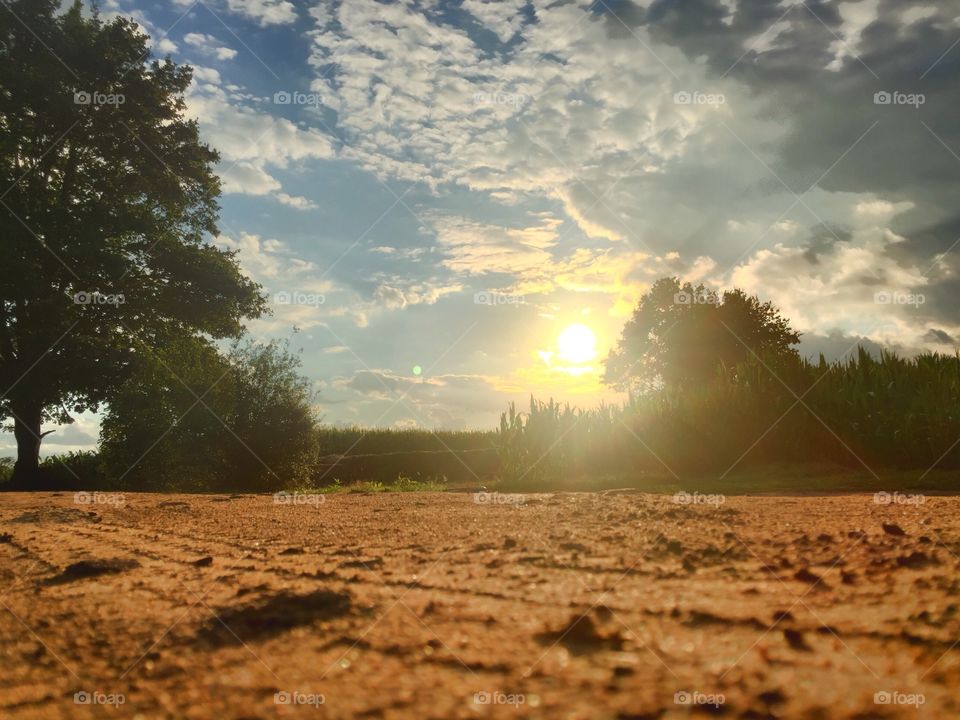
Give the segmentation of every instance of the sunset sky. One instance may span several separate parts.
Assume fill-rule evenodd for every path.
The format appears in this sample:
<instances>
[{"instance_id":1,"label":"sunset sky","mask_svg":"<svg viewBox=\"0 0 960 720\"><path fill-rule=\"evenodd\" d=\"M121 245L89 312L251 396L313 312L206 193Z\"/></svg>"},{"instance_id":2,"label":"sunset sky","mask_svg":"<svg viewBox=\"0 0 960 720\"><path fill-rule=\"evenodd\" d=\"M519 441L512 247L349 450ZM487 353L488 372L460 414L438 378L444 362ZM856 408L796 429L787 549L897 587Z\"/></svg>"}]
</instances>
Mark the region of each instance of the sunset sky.
<instances>
[{"instance_id":1,"label":"sunset sky","mask_svg":"<svg viewBox=\"0 0 960 720\"><path fill-rule=\"evenodd\" d=\"M291 338L316 389L327 422L394 426L491 427L509 400L552 396L583 405L617 397L599 385L600 364L640 295L660 276L673 275L718 288L739 287L773 301L804 335L801 352L839 357L861 340L871 347L953 352L960 337L958 268L960 149L960 3L863 0L857 2L625 1L289 2L285 0L106 0L101 13L131 15L152 37L154 52L196 67L187 105L207 142L220 151L223 192L220 245L240 250L241 265L270 293L273 316L249 325L258 338ZM79 424L44 440L48 453L91 444L96 435L96 418L84 415Z\"/></svg>"}]
</instances>

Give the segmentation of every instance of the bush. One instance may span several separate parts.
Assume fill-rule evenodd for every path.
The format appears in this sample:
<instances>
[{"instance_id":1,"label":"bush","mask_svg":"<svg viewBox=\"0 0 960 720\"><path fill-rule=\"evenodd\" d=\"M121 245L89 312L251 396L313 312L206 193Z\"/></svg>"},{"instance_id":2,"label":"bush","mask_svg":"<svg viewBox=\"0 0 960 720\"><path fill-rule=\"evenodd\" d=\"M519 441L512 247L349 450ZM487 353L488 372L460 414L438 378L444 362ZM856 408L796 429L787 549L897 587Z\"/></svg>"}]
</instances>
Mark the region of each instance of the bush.
<instances>
[{"instance_id":1,"label":"bush","mask_svg":"<svg viewBox=\"0 0 960 720\"><path fill-rule=\"evenodd\" d=\"M8 482L11 478L13 473L13 467L16 459L9 457L0 457L0 484Z\"/></svg>"},{"instance_id":2,"label":"bush","mask_svg":"<svg viewBox=\"0 0 960 720\"><path fill-rule=\"evenodd\" d=\"M158 354L140 358L136 373L114 393L102 425L101 450L107 476L122 488L169 491L218 491L227 490L268 491L307 484L316 458L315 416L309 382L298 374L300 360L283 345L235 344L225 356L211 345L189 338L167 342Z\"/></svg>"}]
</instances>

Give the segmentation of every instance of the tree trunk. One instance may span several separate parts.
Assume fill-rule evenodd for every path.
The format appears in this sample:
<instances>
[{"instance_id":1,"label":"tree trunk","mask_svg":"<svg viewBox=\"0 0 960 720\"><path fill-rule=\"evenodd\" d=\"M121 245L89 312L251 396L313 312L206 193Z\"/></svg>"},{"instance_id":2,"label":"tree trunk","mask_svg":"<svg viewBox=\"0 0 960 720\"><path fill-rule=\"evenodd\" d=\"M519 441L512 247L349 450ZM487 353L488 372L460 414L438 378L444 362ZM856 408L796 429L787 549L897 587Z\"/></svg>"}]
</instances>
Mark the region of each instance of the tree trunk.
<instances>
[{"instance_id":1,"label":"tree trunk","mask_svg":"<svg viewBox=\"0 0 960 720\"><path fill-rule=\"evenodd\" d=\"M27 402L18 404L12 408L15 414L14 423L14 434L17 445L17 458L10 484L14 489L30 489L35 485L39 474L39 453L42 437L41 432L42 408L37 404Z\"/></svg>"}]
</instances>

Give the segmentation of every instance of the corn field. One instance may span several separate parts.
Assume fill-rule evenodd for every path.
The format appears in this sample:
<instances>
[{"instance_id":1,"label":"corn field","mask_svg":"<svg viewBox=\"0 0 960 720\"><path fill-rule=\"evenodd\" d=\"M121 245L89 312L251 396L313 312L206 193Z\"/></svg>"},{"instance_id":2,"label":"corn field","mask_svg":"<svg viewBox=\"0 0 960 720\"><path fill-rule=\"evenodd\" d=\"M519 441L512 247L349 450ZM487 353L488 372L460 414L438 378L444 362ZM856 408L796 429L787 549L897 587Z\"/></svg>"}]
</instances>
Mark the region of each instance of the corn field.
<instances>
[{"instance_id":1,"label":"corn field","mask_svg":"<svg viewBox=\"0 0 960 720\"><path fill-rule=\"evenodd\" d=\"M629 398L623 405L584 410L531 398L528 412L519 412L513 404L501 417L497 440L503 478L514 487L532 489L550 480L595 476L678 475L686 473L716 473L777 463L839 465L859 469L957 469L960 459L960 357L929 354L906 360L888 352L875 359L861 349L856 356L842 362L779 361L777 366L758 358L733 368L719 368L714 381L696 391L676 392L661 390Z\"/></svg>"}]
</instances>

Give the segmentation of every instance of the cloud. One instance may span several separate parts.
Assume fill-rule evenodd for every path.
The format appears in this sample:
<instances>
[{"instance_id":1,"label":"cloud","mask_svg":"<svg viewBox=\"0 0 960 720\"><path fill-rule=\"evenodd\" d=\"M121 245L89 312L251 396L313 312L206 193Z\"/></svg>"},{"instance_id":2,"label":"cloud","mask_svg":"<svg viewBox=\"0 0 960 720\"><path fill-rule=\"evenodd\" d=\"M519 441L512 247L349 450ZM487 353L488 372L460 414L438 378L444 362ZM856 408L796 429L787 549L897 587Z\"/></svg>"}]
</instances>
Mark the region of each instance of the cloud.
<instances>
[{"instance_id":1,"label":"cloud","mask_svg":"<svg viewBox=\"0 0 960 720\"><path fill-rule=\"evenodd\" d=\"M50 445L87 446L95 446L97 441L96 435L88 433L76 424L70 425L60 426L56 431L44 438L44 443Z\"/></svg>"},{"instance_id":2,"label":"cloud","mask_svg":"<svg viewBox=\"0 0 960 720\"><path fill-rule=\"evenodd\" d=\"M292 196L280 191L275 196L278 201L287 206L299 210L308 210L315 209L319 206L313 201L301 196Z\"/></svg>"},{"instance_id":3,"label":"cloud","mask_svg":"<svg viewBox=\"0 0 960 720\"><path fill-rule=\"evenodd\" d=\"M373 295L374 305L391 310L396 310L419 304L434 304L443 296L463 291L463 286L458 283L449 285L437 284L428 280L423 282L415 281L395 275L388 281L393 284L383 283L376 286Z\"/></svg>"},{"instance_id":4,"label":"cloud","mask_svg":"<svg viewBox=\"0 0 960 720\"><path fill-rule=\"evenodd\" d=\"M255 21L261 26L290 24L297 20L297 13L294 5L287 0L227 0L227 6L231 11L245 16Z\"/></svg>"},{"instance_id":5,"label":"cloud","mask_svg":"<svg viewBox=\"0 0 960 720\"><path fill-rule=\"evenodd\" d=\"M178 45L167 38L161 38L155 42L155 47L158 52L166 54L170 54L178 52Z\"/></svg>"},{"instance_id":6,"label":"cloud","mask_svg":"<svg viewBox=\"0 0 960 720\"><path fill-rule=\"evenodd\" d=\"M429 216L439 245L445 253L444 266L458 273L473 275L483 275L491 273L501 273L523 278L533 275L539 276L543 267L551 262L552 257L549 251L556 241L560 220L548 217L533 225L517 228L497 226L468 219L461 216L435 215Z\"/></svg>"},{"instance_id":7,"label":"cloud","mask_svg":"<svg viewBox=\"0 0 960 720\"><path fill-rule=\"evenodd\" d=\"M282 188L282 184L265 170L262 163L248 162L238 162L228 165L226 169L220 172L222 183L222 188L225 193L237 193L253 195L267 195Z\"/></svg>"},{"instance_id":8,"label":"cloud","mask_svg":"<svg viewBox=\"0 0 960 720\"><path fill-rule=\"evenodd\" d=\"M519 30L525 21L523 12L527 5L527 0L463 0L462 9L468 12L481 24L497 35L498 39L503 43L508 42Z\"/></svg>"},{"instance_id":9,"label":"cloud","mask_svg":"<svg viewBox=\"0 0 960 720\"><path fill-rule=\"evenodd\" d=\"M195 70L194 81L187 95L187 113L198 119L204 139L221 153L221 162L219 168L224 192L262 196L271 195L284 205L299 210L313 210L317 205L310 199L281 192L282 184L274 172L308 160L333 158L336 153L330 136L319 130L299 126L287 119L261 112L249 105L249 99L241 96L232 87L223 87L219 72L201 66Z\"/></svg>"},{"instance_id":10,"label":"cloud","mask_svg":"<svg viewBox=\"0 0 960 720\"><path fill-rule=\"evenodd\" d=\"M217 39L209 34L197 33L187 33L183 38L184 42L192 47L196 48L205 54L213 55L219 60L223 61L233 59L238 53L234 49L221 45Z\"/></svg>"},{"instance_id":11,"label":"cloud","mask_svg":"<svg viewBox=\"0 0 960 720\"><path fill-rule=\"evenodd\" d=\"M727 287L735 286L772 301L801 333L818 334L834 330L890 347L898 347L907 352L929 349L942 342L942 337L957 336L960 326L956 320L948 326L941 325L928 306L927 288L934 284L943 268L904 264L895 259L894 251L907 240L887 230L869 228L855 230L842 240L813 237L804 245L776 245L773 249L759 251L752 258L736 267L721 283Z\"/></svg>"},{"instance_id":12,"label":"cloud","mask_svg":"<svg viewBox=\"0 0 960 720\"><path fill-rule=\"evenodd\" d=\"M451 426L450 410L454 409L459 416L484 417L502 411L510 395L500 391L498 378L479 375L444 374L431 377L404 376L385 370L363 369L349 376L335 379L330 383L333 389L353 391L355 396L397 404L398 410L407 414L412 411L419 426ZM462 418L458 424L464 424Z\"/></svg>"},{"instance_id":13,"label":"cloud","mask_svg":"<svg viewBox=\"0 0 960 720\"><path fill-rule=\"evenodd\" d=\"M876 252L888 274L932 264L960 235L960 217L952 202L960 188L957 159L943 148L960 148L960 131L951 116L959 102L953 55L936 61L955 41L956 25L946 7L909 11L891 0L782 4L700 0L692 7L667 2L611 3L598 7L580 3L463 3L462 9L476 21L457 24L450 17L405 4L328 0L314 7L313 90L320 92L345 141L342 156L382 178L427 183L439 196L458 187L508 208L555 207L553 218L569 218L581 235L576 252L559 236L552 247L526 244L506 232L521 225L483 215L430 217L447 270L463 277L496 277L500 286L527 287L531 292L603 286L602 267L614 273L618 312L644 287L643 269L675 266L723 280L732 267L751 267L787 257L832 258L840 250L802 242L815 233L841 238L845 229L872 227L904 239L884 247L862 246L867 255ZM950 255L925 286L932 320L960 302L959 262ZM927 92L923 109L875 105L875 91ZM886 332L889 342L920 342L905 323L892 323ZM781 275L782 287L803 293L804 276ZM636 264L636 272L615 271L618 262Z\"/></svg>"}]
</instances>

